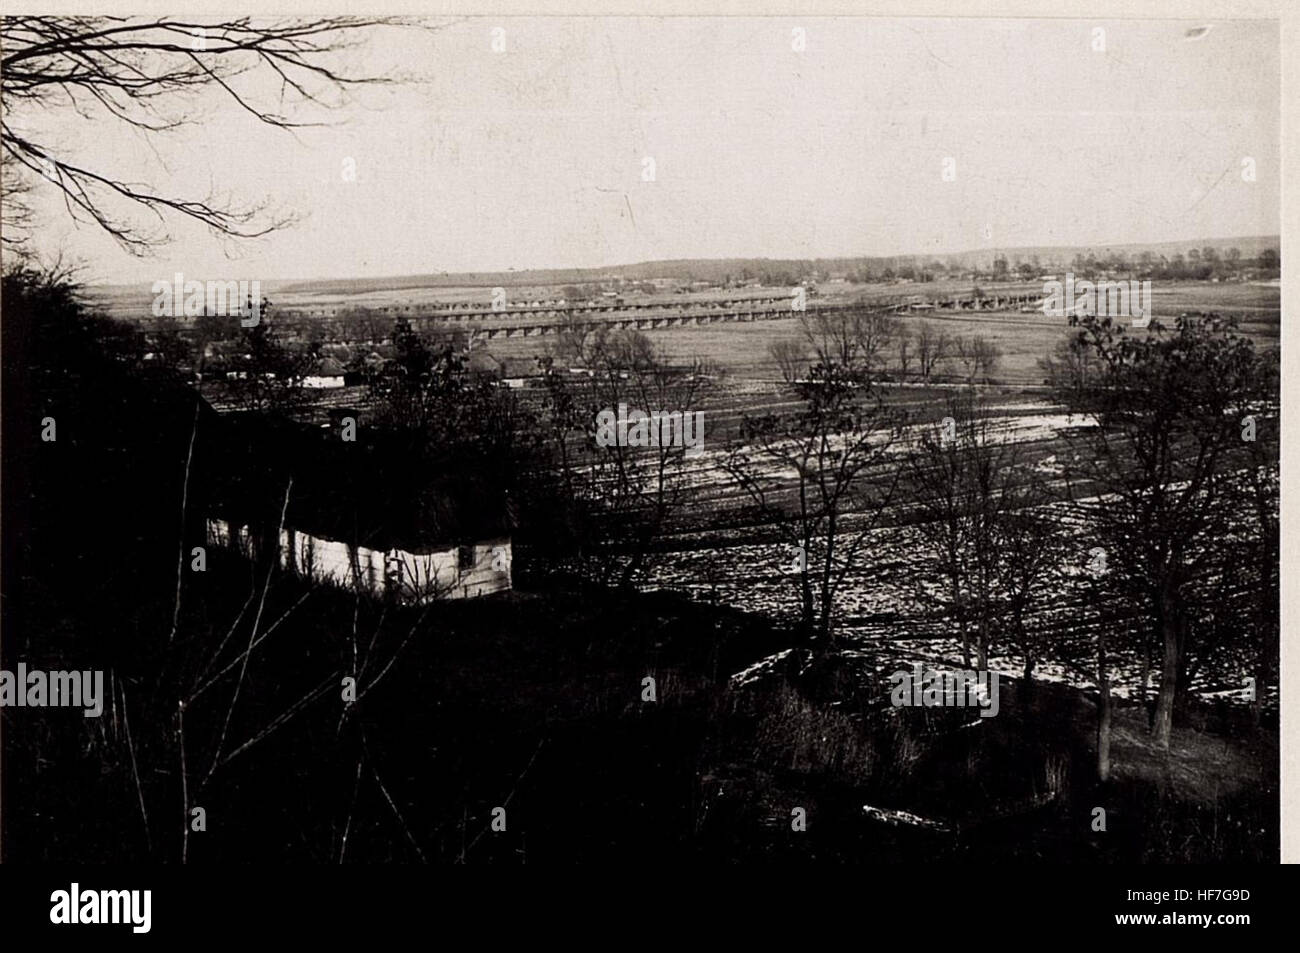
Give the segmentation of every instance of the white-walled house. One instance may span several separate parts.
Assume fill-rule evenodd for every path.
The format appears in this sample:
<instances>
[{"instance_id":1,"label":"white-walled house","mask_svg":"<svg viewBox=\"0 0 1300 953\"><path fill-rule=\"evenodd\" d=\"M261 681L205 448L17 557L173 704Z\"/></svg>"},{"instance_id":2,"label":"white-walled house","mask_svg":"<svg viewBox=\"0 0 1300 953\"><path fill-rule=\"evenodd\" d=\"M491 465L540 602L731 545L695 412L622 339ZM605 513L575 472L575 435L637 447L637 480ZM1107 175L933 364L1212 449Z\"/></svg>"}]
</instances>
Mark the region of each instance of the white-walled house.
<instances>
[{"instance_id":1,"label":"white-walled house","mask_svg":"<svg viewBox=\"0 0 1300 953\"><path fill-rule=\"evenodd\" d=\"M212 457L200 489L207 542L257 560L274 558L280 567L304 578L406 604L484 596L512 589L514 510L507 492L473 464L452 456L438 461L437 473L413 473L405 446L363 424L356 427L354 441L343 439L332 418L345 410L360 420L361 414L346 408L330 407L331 424L324 427L273 415L242 413L224 415L221 429L208 440Z\"/></svg>"},{"instance_id":2,"label":"white-walled house","mask_svg":"<svg viewBox=\"0 0 1300 953\"><path fill-rule=\"evenodd\" d=\"M333 389L345 386L345 372L343 366L333 358L326 358L315 363L308 374L303 378L302 387L310 389Z\"/></svg>"},{"instance_id":3,"label":"white-walled house","mask_svg":"<svg viewBox=\"0 0 1300 953\"><path fill-rule=\"evenodd\" d=\"M439 599L473 598L512 589L512 560L511 537L507 535L454 546L434 547L421 553L398 548L377 549L326 538L286 527L279 534L278 565L304 578L349 589L357 589L377 597L389 597L405 604L420 604ZM233 525L220 517L207 519L207 539L210 546L232 548L251 559L255 551L254 536L247 526Z\"/></svg>"}]
</instances>

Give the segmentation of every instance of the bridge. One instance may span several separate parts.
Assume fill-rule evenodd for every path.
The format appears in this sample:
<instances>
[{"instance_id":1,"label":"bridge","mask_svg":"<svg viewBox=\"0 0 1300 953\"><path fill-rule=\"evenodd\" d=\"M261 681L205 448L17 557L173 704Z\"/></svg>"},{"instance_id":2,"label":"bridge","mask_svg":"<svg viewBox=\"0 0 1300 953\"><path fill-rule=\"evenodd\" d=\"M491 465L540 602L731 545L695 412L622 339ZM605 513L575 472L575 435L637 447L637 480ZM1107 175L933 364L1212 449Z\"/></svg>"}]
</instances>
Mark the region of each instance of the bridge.
<instances>
[{"instance_id":1,"label":"bridge","mask_svg":"<svg viewBox=\"0 0 1300 953\"><path fill-rule=\"evenodd\" d=\"M796 309L793 295L768 296L685 303L659 302L576 304L537 301L536 306L495 309L467 306L442 307L396 306L369 309L369 317L405 318L417 330L464 328L474 339L521 338L605 326L611 330L650 330L725 322L774 321L809 313L849 311L864 306L894 313L921 313L933 311L997 311L1039 307L1044 298L1041 290L1010 289L979 294L879 294L849 303L809 299L804 310ZM278 308L272 319L282 326L295 329L324 324L339 325L346 316L347 308Z\"/></svg>"},{"instance_id":2,"label":"bridge","mask_svg":"<svg viewBox=\"0 0 1300 953\"><path fill-rule=\"evenodd\" d=\"M972 292L945 295L936 293L876 294L852 302L808 299L803 310L796 309L793 295L724 299L715 301L611 303L569 305L551 300L497 310L462 304L444 307L421 305L398 305L367 309L369 318L403 318L421 332L463 328L472 341L532 337L598 329L647 331L675 327L790 319L805 314L853 311L864 307L896 314L917 314L958 311L997 311L1037 308L1044 298L1040 288L987 291L976 297ZM276 325L294 331L306 331L324 326L334 335L346 337L347 307L306 309L290 307L276 308L270 318Z\"/></svg>"},{"instance_id":3,"label":"bridge","mask_svg":"<svg viewBox=\"0 0 1300 953\"><path fill-rule=\"evenodd\" d=\"M626 330L646 330L730 322L748 322L791 318L810 313L854 310L857 305L842 303L821 303L809 305L802 311L794 309L790 300L782 298L780 304L761 307L737 308L720 308L652 314L620 313L613 317L601 320L575 320L567 315L564 320L539 323L479 326L469 330L470 341L504 338L537 336L567 332L585 332L601 328L613 331Z\"/></svg>"},{"instance_id":4,"label":"bridge","mask_svg":"<svg viewBox=\"0 0 1300 953\"><path fill-rule=\"evenodd\" d=\"M592 315L633 312L673 310L687 306L702 310L726 310L750 307L791 307L793 295L774 295L709 301L690 301L684 305L670 301L567 303L562 300L541 300L494 308L467 302L446 305L424 304L384 306L364 309L373 315L463 323L482 320L532 320L540 318L562 319L571 315ZM342 317L352 306L323 308L293 308L293 313L308 318Z\"/></svg>"},{"instance_id":5,"label":"bridge","mask_svg":"<svg viewBox=\"0 0 1300 953\"><path fill-rule=\"evenodd\" d=\"M672 301L656 301L567 303L562 300L536 300L498 308L486 307L470 302L447 304L411 304L364 308L370 315L465 323L483 320L509 321L545 318L560 320L579 315L621 314L654 311L676 311L688 306L696 311L757 312L793 311L793 294L782 294L701 301L692 300L683 305ZM863 296L864 303L901 311L921 305L937 308L947 307L980 310L996 309L1001 306L1042 301L1042 290L1003 289L982 294L977 300L972 293L942 294L925 292L912 294L874 293ZM299 308L290 306L282 311L306 318L328 318L345 316L354 306ZM815 298L809 298L808 307L815 308L818 304Z\"/></svg>"}]
</instances>

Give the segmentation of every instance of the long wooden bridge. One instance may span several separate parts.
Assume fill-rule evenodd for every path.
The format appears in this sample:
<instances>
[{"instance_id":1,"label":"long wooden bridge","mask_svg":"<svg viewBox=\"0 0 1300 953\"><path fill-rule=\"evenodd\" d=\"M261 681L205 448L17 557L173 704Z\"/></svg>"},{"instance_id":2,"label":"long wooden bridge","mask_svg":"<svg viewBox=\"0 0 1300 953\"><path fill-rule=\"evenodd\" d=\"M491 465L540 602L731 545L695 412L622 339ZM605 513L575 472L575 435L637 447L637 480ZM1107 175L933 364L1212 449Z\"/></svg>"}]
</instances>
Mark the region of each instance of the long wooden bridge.
<instances>
[{"instance_id":1,"label":"long wooden bridge","mask_svg":"<svg viewBox=\"0 0 1300 953\"><path fill-rule=\"evenodd\" d=\"M468 305L433 307L422 305L399 305L368 309L370 318L403 318L420 332L452 328L464 329L472 341L541 336L603 327L612 330L652 330L675 327L788 319L807 313L841 312L867 308L901 314L958 311L998 311L1035 308L1044 300L1042 290L1015 289L992 290L977 296L972 293L942 295L925 293L878 295L851 302L807 298L804 309L798 309L793 295L725 299L716 301L609 303L573 305L549 301L494 310ZM303 331L324 324L339 325L345 321L348 308L305 309L289 307L273 311L272 320L279 326Z\"/></svg>"}]
</instances>

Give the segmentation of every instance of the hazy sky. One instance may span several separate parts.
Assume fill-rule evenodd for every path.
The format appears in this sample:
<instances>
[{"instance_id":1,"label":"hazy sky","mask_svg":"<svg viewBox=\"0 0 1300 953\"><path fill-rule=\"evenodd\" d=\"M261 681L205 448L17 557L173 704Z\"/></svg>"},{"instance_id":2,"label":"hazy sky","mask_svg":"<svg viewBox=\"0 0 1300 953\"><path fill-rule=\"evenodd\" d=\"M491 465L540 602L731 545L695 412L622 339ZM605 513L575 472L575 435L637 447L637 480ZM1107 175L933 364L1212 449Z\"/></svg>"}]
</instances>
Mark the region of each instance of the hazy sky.
<instances>
[{"instance_id":1,"label":"hazy sky","mask_svg":"<svg viewBox=\"0 0 1300 953\"><path fill-rule=\"evenodd\" d=\"M1275 23L1218 21L1198 40L1184 35L1203 21L570 18L463 20L438 32L382 32L356 58L364 69L419 73L424 82L364 94L355 105L332 115L332 127L287 133L260 125L223 99L204 98L201 123L149 141L115 123L69 116L11 116L22 128L53 131L53 147L77 161L187 197L229 193L248 199L265 198L307 216L292 229L230 251L198 225L172 220L173 243L153 259L134 260L92 226L73 227L51 194L44 198L42 248L63 247L87 261L96 280L149 281L180 271L195 277L335 277L514 268L592 266L681 257L805 257L941 252L998 246L1143 242L1277 233L1279 225L1279 53ZM505 28L506 53L492 52L492 28ZM1243 157L1255 159L1256 181L1241 178ZM956 181L942 181L944 157L955 160ZM1096 26L1105 29L1105 52L1092 50ZM792 50L795 27L804 30L806 50ZM356 181L343 180L346 159L355 161ZM643 181L646 157L654 159L654 181Z\"/></svg>"}]
</instances>

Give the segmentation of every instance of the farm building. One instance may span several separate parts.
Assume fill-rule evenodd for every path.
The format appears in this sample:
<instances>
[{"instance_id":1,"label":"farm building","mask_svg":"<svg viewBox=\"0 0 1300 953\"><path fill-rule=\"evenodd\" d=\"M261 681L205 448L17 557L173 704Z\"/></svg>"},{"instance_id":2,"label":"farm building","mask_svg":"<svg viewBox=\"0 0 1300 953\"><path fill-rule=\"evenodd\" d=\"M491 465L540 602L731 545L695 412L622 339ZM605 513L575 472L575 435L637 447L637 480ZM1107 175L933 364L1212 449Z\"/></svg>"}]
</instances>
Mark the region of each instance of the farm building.
<instances>
[{"instance_id":1,"label":"farm building","mask_svg":"<svg viewBox=\"0 0 1300 953\"><path fill-rule=\"evenodd\" d=\"M469 365L470 369L479 374L497 381L500 386L512 389L525 388L542 379L542 372L535 358L508 357L498 358L484 348L480 347L470 352Z\"/></svg>"},{"instance_id":2,"label":"farm building","mask_svg":"<svg viewBox=\"0 0 1300 953\"><path fill-rule=\"evenodd\" d=\"M345 373L343 365L337 360L331 357L327 357L321 360L317 361L303 380L303 387L314 389L327 389L343 387L345 383Z\"/></svg>"},{"instance_id":3,"label":"farm building","mask_svg":"<svg viewBox=\"0 0 1300 953\"><path fill-rule=\"evenodd\" d=\"M424 547L427 551L414 552L371 539L372 545L353 544L287 527L278 532L277 565L312 581L360 591L376 597L390 597L402 603L422 603L438 599L472 598L511 589L511 539L509 535L457 545ZM248 527L214 516L207 520L207 545L235 549L247 558L257 558L257 534Z\"/></svg>"},{"instance_id":4,"label":"farm building","mask_svg":"<svg viewBox=\"0 0 1300 953\"><path fill-rule=\"evenodd\" d=\"M512 589L512 517L508 499L468 473L457 475L451 465L435 479L417 477L401 454L389 452L381 444L342 441L336 427L310 427L248 415L224 415L221 454L223 471L208 478L204 532L208 545L265 563L272 555L278 567L308 579L405 603L478 597Z\"/></svg>"}]
</instances>

